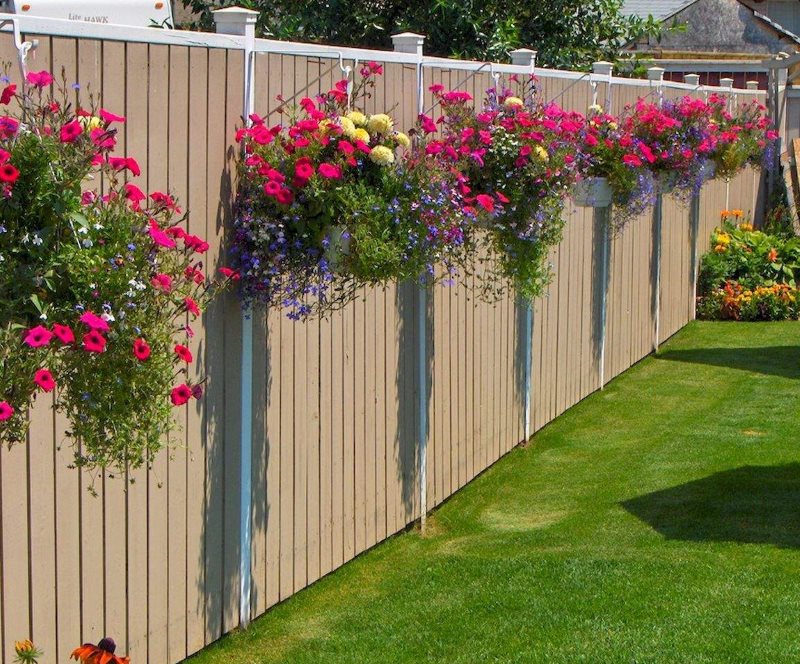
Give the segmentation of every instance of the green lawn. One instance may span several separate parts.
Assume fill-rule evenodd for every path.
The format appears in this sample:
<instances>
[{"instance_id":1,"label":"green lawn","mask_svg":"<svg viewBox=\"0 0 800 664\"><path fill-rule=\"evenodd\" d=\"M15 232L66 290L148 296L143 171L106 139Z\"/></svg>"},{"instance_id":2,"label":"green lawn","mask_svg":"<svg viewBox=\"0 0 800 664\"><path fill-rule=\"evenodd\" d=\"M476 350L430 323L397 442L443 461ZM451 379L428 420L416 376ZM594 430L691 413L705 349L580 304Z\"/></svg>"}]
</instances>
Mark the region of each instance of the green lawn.
<instances>
[{"instance_id":1,"label":"green lawn","mask_svg":"<svg viewBox=\"0 0 800 664\"><path fill-rule=\"evenodd\" d=\"M268 662L314 663L325 662L580 662L605 663L800 662L800 362L800 323L694 323L647 359L538 433L527 448L518 448L431 515L432 534L409 532L384 543L258 619L248 631L228 636L192 660L192 664Z\"/></svg>"}]
</instances>

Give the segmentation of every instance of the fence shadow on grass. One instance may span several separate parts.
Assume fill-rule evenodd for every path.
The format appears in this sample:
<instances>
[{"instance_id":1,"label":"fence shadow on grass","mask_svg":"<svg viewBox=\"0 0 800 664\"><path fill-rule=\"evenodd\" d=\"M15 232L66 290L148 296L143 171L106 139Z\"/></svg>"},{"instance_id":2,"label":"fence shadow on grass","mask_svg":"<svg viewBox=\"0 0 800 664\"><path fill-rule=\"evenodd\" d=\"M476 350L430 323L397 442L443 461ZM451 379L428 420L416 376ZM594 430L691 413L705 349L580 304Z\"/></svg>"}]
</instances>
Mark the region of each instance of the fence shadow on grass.
<instances>
[{"instance_id":1,"label":"fence shadow on grass","mask_svg":"<svg viewBox=\"0 0 800 664\"><path fill-rule=\"evenodd\" d=\"M697 542L728 542L768 544L783 548L800 548L800 520L797 516L800 511L800 462L776 466L746 466L713 474L705 478L641 496L621 503L626 510L648 524L667 539Z\"/></svg>"},{"instance_id":2,"label":"fence shadow on grass","mask_svg":"<svg viewBox=\"0 0 800 664\"><path fill-rule=\"evenodd\" d=\"M701 364L737 369L774 376L796 379L800 378L800 349L796 346L772 346L768 347L716 348L702 348L667 350L659 352L658 359L664 360Z\"/></svg>"}]
</instances>

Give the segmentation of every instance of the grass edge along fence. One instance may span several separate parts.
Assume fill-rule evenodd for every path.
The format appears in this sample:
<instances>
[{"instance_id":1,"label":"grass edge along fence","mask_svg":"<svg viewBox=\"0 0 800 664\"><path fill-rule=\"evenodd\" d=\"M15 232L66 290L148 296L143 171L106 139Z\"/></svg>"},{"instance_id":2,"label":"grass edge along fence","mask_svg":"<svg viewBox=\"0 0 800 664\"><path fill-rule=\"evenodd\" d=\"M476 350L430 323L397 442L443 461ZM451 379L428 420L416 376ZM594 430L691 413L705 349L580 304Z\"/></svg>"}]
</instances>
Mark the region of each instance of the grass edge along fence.
<instances>
[{"instance_id":1,"label":"grass edge along fence","mask_svg":"<svg viewBox=\"0 0 800 664\"><path fill-rule=\"evenodd\" d=\"M467 289L439 287L424 295L409 283L371 291L331 319L292 323L276 312L244 320L233 296L212 306L191 342L209 377L205 399L188 412L173 451L132 476L133 485L100 478L97 499L86 492L87 479L67 468L61 444L64 423L47 408L35 408L28 444L0 451L2 540L2 653L9 662L14 641L29 637L59 662L79 643L112 636L133 661L179 661L422 516L535 430L599 387L598 360L601 246L607 247L608 294L605 333L605 381L653 350L655 313L664 339L692 318L692 238L710 234L699 227L725 207L753 208L759 180L748 171L727 187L718 181L707 187L691 212L665 199L661 212L660 288L653 288L655 217L640 218L604 245L601 224L587 211L569 210L564 240L551 254L557 276L534 306L532 318L509 296L494 306L477 303ZM330 88L342 63L379 58L387 69L374 103L397 108L398 125L411 127L417 112L417 71L451 89L469 89L477 99L498 74L529 72L529 65L491 65L421 58L417 53L382 53L263 41L244 37L87 25L20 17L23 32L38 39L37 68L65 69L68 79L86 83L128 119L121 142L127 152L138 155L148 190L170 188L189 210L189 228L209 238L208 265L222 264L225 225L230 223L236 149L230 131L242 115L247 70L257 83L247 89L262 109L291 81L296 91ZM588 75L538 70L544 94L570 108L587 109L594 86L602 100L607 82ZM612 104L623 105L655 91L656 84L612 81ZM252 376L241 369L249 319L253 323ZM241 415L252 389L250 454ZM420 465L420 432L426 432L425 480ZM685 94L691 87L663 85L664 95ZM6 61L17 57L9 35L3 46ZM244 57L247 42L261 53Z\"/></svg>"}]
</instances>

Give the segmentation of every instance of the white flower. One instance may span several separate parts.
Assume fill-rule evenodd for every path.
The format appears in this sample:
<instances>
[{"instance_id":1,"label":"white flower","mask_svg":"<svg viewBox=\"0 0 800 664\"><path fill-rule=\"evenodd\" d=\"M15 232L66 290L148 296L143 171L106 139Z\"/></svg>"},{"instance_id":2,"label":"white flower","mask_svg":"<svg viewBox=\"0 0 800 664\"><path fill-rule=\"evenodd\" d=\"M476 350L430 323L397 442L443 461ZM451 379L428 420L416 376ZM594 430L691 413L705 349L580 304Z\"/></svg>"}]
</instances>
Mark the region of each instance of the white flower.
<instances>
[{"instance_id":1,"label":"white flower","mask_svg":"<svg viewBox=\"0 0 800 664\"><path fill-rule=\"evenodd\" d=\"M107 312L102 314L101 314L100 318L101 318L107 322L114 322L116 319L111 313Z\"/></svg>"},{"instance_id":2,"label":"white flower","mask_svg":"<svg viewBox=\"0 0 800 664\"><path fill-rule=\"evenodd\" d=\"M48 318L46 313L42 313L39 317L41 321L42 319L44 322Z\"/></svg>"},{"instance_id":3,"label":"white flower","mask_svg":"<svg viewBox=\"0 0 800 664\"><path fill-rule=\"evenodd\" d=\"M34 234L32 241L32 243L36 246L40 246L43 242L42 238L37 234Z\"/></svg>"}]
</instances>

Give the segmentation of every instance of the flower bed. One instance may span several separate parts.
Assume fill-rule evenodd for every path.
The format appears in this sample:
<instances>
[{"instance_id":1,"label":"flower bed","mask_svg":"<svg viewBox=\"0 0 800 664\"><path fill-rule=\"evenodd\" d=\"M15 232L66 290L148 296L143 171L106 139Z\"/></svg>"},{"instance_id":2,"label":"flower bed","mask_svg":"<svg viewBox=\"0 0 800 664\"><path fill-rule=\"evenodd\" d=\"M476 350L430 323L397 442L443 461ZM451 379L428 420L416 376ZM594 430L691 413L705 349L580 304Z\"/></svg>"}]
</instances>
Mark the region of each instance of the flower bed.
<instances>
[{"instance_id":1,"label":"flower bed","mask_svg":"<svg viewBox=\"0 0 800 664\"><path fill-rule=\"evenodd\" d=\"M698 286L698 317L713 320L797 320L799 314L797 280L800 275L800 237L784 238L755 230L739 210L722 212L722 225L711 236L712 250L702 257Z\"/></svg>"}]
</instances>

